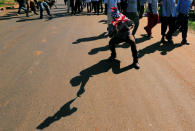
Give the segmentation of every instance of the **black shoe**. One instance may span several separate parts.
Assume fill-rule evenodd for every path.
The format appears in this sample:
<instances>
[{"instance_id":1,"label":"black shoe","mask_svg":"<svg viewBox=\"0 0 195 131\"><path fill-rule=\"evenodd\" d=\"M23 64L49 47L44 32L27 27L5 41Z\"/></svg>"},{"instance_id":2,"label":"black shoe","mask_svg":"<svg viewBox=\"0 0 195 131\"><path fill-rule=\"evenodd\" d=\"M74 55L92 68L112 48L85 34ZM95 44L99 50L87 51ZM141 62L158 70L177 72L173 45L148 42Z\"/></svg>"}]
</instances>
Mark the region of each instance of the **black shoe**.
<instances>
[{"instance_id":1,"label":"black shoe","mask_svg":"<svg viewBox=\"0 0 195 131\"><path fill-rule=\"evenodd\" d=\"M133 62L133 64L132 64L135 69L140 69L140 66L138 62Z\"/></svg>"},{"instance_id":2,"label":"black shoe","mask_svg":"<svg viewBox=\"0 0 195 131\"><path fill-rule=\"evenodd\" d=\"M184 44L187 44L187 40L185 39L184 38L181 42L182 46Z\"/></svg>"}]
</instances>

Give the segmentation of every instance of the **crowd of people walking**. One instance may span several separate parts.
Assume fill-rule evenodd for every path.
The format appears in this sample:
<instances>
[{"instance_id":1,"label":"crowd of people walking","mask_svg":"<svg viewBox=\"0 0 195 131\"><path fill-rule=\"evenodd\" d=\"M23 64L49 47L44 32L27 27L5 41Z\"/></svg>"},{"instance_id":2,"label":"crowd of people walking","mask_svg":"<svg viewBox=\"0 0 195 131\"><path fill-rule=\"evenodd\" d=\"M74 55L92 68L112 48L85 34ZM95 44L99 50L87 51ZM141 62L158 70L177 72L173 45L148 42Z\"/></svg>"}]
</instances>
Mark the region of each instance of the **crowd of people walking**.
<instances>
[{"instance_id":1,"label":"crowd of people walking","mask_svg":"<svg viewBox=\"0 0 195 131\"><path fill-rule=\"evenodd\" d=\"M188 25L189 13L193 0L64 0L65 5L67 8L67 13L70 13L70 9L72 15L78 14L82 12L84 8L87 8L87 12L96 15L103 14L107 15L108 31L110 31L110 24L118 23L114 25L117 33L114 35L112 35L109 44L111 52L111 59L116 57L115 45L121 42L125 41L131 45L132 53L134 59L134 63L137 67L138 60L137 56L137 52L134 38L140 23L140 19L145 15L147 18L147 25L143 28L146 32L148 38L151 38L152 34L152 29L161 21L161 42L164 43L166 39L170 44L174 44L172 39L174 32L182 32L182 39L181 44L187 44L187 37ZM19 5L18 14L20 14L22 8L26 12L26 16L28 16L29 8L37 15L36 9L40 9L40 18L43 18L43 11L45 7L48 15L51 16L49 7L55 4L55 0L18 0ZM121 26L120 23L127 23L129 19L133 25L133 29L130 34L127 32L130 32L125 26ZM25 3L27 5L26 8L24 7ZM131 25L132 28L132 24Z\"/></svg>"}]
</instances>

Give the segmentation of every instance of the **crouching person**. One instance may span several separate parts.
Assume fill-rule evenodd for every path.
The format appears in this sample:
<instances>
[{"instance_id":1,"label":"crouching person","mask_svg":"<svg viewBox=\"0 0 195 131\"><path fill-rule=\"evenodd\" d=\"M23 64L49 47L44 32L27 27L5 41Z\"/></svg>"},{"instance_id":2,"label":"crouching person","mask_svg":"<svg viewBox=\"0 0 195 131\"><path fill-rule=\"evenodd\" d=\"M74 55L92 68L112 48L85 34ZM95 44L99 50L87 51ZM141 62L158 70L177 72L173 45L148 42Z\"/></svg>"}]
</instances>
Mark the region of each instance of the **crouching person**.
<instances>
[{"instance_id":1,"label":"crouching person","mask_svg":"<svg viewBox=\"0 0 195 131\"><path fill-rule=\"evenodd\" d=\"M108 29L108 34L111 39L110 39L109 43L109 47L111 51L111 55L109 59L112 60L116 58L116 53L115 46L120 43L124 42L128 43L131 47L132 54L133 58L133 66L137 69L139 69L138 59L136 46L135 39L131 33L130 34L130 29L132 29L134 25L133 21L132 21L126 17L126 16L119 12L117 8L115 7L113 7L111 8L112 12L111 17L112 15L113 19L112 23L109 24Z\"/></svg>"},{"instance_id":2,"label":"crouching person","mask_svg":"<svg viewBox=\"0 0 195 131\"><path fill-rule=\"evenodd\" d=\"M38 2L40 9L40 19L44 18L43 17L43 9L45 8L47 12L48 15L51 16L49 8L47 2L43 0L38 0Z\"/></svg>"}]
</instances>

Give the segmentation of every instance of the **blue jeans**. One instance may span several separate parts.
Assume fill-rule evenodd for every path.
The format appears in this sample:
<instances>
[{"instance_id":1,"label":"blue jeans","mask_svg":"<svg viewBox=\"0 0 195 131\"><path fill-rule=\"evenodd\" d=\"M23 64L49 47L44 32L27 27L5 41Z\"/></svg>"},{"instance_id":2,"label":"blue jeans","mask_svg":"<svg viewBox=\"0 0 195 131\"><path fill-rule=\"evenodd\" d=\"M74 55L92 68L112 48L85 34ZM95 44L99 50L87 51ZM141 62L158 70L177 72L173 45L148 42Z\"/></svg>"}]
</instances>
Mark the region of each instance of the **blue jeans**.
<instances>
[{"instance_id":1,"label":"blue jeans","mask_svg":"<svg viewBox=\"0 0 195 131\"><path fill-rule=\"evenodd\" d=\"M38 5L39 3L40 11L40 17L43 17L43 12L44 6L46 10L48 15L50 15L50 11L48 7L48 4L45 2L39 2Z\"/></svg>"}]
</instances>

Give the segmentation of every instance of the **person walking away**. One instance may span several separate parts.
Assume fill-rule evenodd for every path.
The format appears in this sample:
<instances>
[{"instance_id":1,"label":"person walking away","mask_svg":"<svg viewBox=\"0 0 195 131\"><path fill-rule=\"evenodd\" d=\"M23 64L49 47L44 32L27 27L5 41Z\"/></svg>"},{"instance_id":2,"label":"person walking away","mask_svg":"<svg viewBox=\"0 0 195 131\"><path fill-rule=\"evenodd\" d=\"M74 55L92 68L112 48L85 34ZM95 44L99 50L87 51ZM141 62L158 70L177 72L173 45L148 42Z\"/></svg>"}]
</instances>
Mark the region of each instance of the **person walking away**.
<instances>
[{"instance_id":1,"label":"person walking away","mask_svg":"<svg viewBox=\"0 0 195 131\"><path fill-rule=\"evenodd\" d=\"M137 0L127 0L128 3L127 8L127 17L132 20L133 20L133 21L135 25L133 31L132 32L133 37L134 36L138 28L139 24L139 18L138 9L137 11L138 4Z\"/></svg>"},{"instance_id":2,"label":"person walking away","mask_svg":"<svg viewBox=\"0 0 195 131\"><path fill-rule=\"evenodd\" d=\"M38 2L40 9L40 19L44 18L43 17L43 11L45 7L46 10L48 15L51 16L49 8L47 2L43 0L38 0Z\"/></svg>"},{"instance_id":3,"label":"person walking away","mask_svg":"<svg viewBox=\"0 0 195 131\"><path fill-rule=\"evenodd\" d=\"M192 2L192 0L178 0L177 7L176 6L176 11L178 15L178 22L181 27L182 37L181 45L182 44L187 44L187 39L188 25L189 13L191 6L190 6Z\"/></svg>"},{"instance_id":4,"label":"person walking away","mask_svg":"<svg viewBox=\"0 0 195 131\"><path fill-rule=\"evenodd\" d=\"M169 43L173 43L172 38L173 32L174 34L175 26L175 16L174 12L175 8L175 0L163 0L162 3L162 10L161 25L161 36L162 34L161 42L164 42L166 37L166 39L167 39ZM166 35L167 27L169 27L169 30Z\"/></svg>"},{"instance_id":5,"label":"person walking away","mask_svg":"<svg viewBox=\"0 0 195 131\"><path fill-rule=\"evenodd\" d=\"M148 0L148 13L147 11L148 23L146 27L144 27L144 28L147 33L148 37L151 37L152 32L152 28L156 25L157 25L158 21L159 21L158 6L158 0Z\"/></svg>"}]
</instances>

